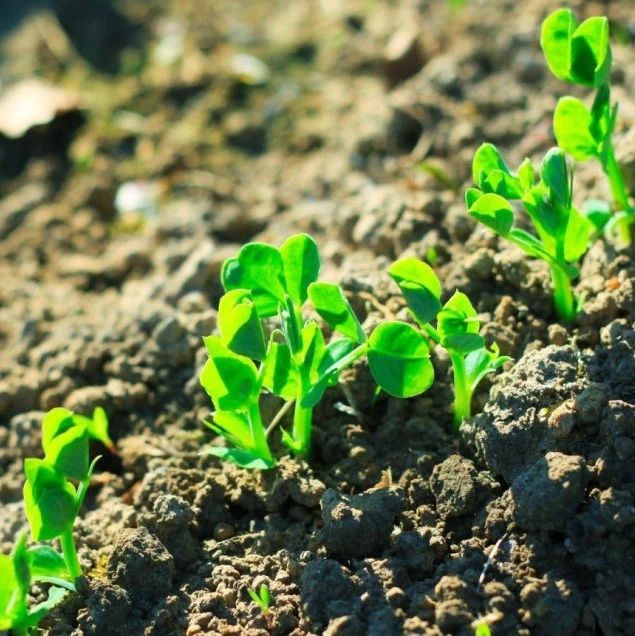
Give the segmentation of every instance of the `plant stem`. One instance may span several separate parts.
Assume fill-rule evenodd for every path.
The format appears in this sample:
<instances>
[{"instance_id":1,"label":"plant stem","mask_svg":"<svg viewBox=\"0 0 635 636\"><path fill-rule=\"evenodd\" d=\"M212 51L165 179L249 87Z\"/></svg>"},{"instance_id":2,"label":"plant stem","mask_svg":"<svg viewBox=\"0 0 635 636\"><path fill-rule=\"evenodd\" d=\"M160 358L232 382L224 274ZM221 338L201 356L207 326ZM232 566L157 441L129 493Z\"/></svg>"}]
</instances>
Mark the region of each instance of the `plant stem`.
<instances>
[{"instance_id":1,"label":"plant stem","mask_svg":"<svg viewBox=\"0 0 635 636\"><path fill-rule=\"evenodd\" d=\"M63 554L67 569L73 581L82 576L83 572L78 558L73 535L73 530L71 525L65 532L60 535L60 540Z\"/></svg>"},{"instance_id":2,"label":"plant stem","mask_svg":"<svg viewBox=\"0 0 635 636\"><path fill-rule=\"evenodd\" d=\"M259 402L256 400L250 405L248 413L249 423L253 447L258 453L262 459L268 462L273 462L273 458L266 437L265 428L263 424L260 412Z\"/></svg>"},{"instance_id":3,"label":"plant stem","mask_svg":"<svg viewBox=\"0 0 635 636\"><path fill-rule=\"evenodd\" d=\"M456 353L450 353L451 362L453 367L454 383L454 423L457 430L459 430L463 420L471 416L471 400L472 394L466 374L465 363L463 355Z\"/></svg>"},{"instance_id":4,"label":"plant stem","mask_svg":"<svg viewBox=\"0 0 635 636\"><path fill-rule=\"evenodd\" d=\"M301 369L300 374L301 381L298 390L298 396L295 401L293 423L292 436L294 441L299 444L298 449L295 453L298 457L305 458L309 457L311 450L311 434L313 407L302 407L302 398L310 389L310 383L306 373Z\"/></svg>"},{"instance_id":5,"label":"plant stem","mask_svg":"<svg viewBox=\"0 0 635 636\"><path fill-rule=\"evenodd\" d=\"M576 303L571 284L571 280L563 268L555 264L550 264L550 268L552 277L553 292L556 311L560 319L568 322L574 320L576 315Z\"/></svg>"},{"instance_id":6,"label":"plant stem","mask_svg":"<svg viewBox=\"0 0 635 636\"><path fill-rule=\"evenodd\" d=\"M620 167L616 159L612 142L609 142L608 148L606 156L606 161L602 164L609 181L613 198L620 210L627 211L632 211L633 209L630 205L628 197L628 193Z\"/></svg>"}]
</instances>

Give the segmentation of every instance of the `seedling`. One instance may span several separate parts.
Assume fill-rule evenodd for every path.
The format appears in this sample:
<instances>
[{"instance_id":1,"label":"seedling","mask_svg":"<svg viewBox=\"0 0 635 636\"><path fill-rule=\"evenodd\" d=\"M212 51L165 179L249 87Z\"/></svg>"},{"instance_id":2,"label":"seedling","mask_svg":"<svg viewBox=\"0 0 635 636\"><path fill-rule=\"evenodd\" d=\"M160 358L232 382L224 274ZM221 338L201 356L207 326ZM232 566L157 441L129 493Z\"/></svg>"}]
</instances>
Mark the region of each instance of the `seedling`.
<instances>
[{"instance_id":1,"label":"seedling","mask_svg":"<svg viewBox=\"0 0 635 636\"><path fill-rule=\"evenodd\" d=\"M571 283L580 273L575 263L588 249L593 227L589 219L578 212L572 204L572 173L561 148L553 148L543 157L538 176L527 158L515 173L511 171L496 148L491 144L483 144L477 151L473 160L473 178L478 187L468 189L465 196L469 214L495 232L518 246L526 253L547 263L551 271L555 308L560 319L570 321L574 319L578 310ZM521 200L535 230L535 235L515 226L516 214L509 200Z\"/></svg>"},{"instance_id":2,"label":"seedling","mask_svg":"<svg viewBox=\"0 0 635 636\"><path fill-rule=\"evenodd\" d=\"M242 248L237 257L228 259L222 269L222 282L226 292L219 303L218 324L220 334L204 338L209 357L200 375L200 381L217 409L206 424L230 443L230 448L212 447L209 453L247 468L272 468L275 462L269 447L259 407L259 397L263 387L286 401L295 401L292 431L282 430L282 442L298 457L309 457L313 409L328 388L338 382L341 372L367 353L372 374L379 385L394 394L404 397L417 394L429 386L424 381L433 376L426 339L408 324L400 323L380 326L367 338L342 289L337 284L317 282L320 266L318 247L308 235L298 234L287 239L279 249L263 243L249 243ZM318 314L340 337L327 344L317 321L303 317L302 311L307 301L311 302ZM278 321L266 338L263 321L276 316Z\"/></svg>"},{"instance_id":3,"label":"seedling","mask_svg":"<svg viewBox=\"0 0 635 636\"><path fill-rule=\"evenodd\" d=\"M571 96L565 96L559 100L554 115L554 131L558 144L575 159L582 162L592 158L599 160L608 179L618 212L614 216L594 209L593 221L601 229L609 222L605 229L609 234L614 233L623 243L630 244L630 225L635 217L635 210L630 203L626 184L615 155L612 137L616 122L618 109L617 102L611 104L610 76L612 61L612 55L609 38L609 25L607 17L592 17L578 24L571 10L563 8L555 11L544 20L541 31L541 45L549 68L556 77L568 82L595 89L596 93L590 110L581 100Z\"/></svg>"},{"instance_id":4,"label":"seedling","mask_svg":"<svg viewBox=\"0 0 635 636\"><path fill-rule=\"evenodd\" d=\"M23 491L26 513L34 541L60 540L65 565L72 582L82 575L82 569L78 559L72 531L75 519L86 494L98 457L89 464L89 438L94 438L112 447L112 442L108 435L108 423L103 409L96 409L93 419L79 416L64 408L54 408L45 414L42 425L42 444L45 458L27 458L24 463L26 481Z\"/></svg>"},{"instance_id":5,"label":"seedling","mask_svg":"<svg viewBox=\"0 0 635 636\"><path fill-rule=\"evenodd\" d=\"M270 613L271 599L270 591L267 585L263 583L258 590L249 587L247 591L252 600L259 606L262 612L263 616L267 617Z\"/></svg>"},{"instance_id":6,"label":"seedling","mask_svg":"<svg viewBox=\"0 0 635 636\"><path fill-rule=\"evenodd\" d=\"M64 596L66 592L65 588L74 590L74 586L66 577L67 573L64 559L54 550L45 545L27 549L24 534L20 534L11 555L0 555L0 632L11 629L14 636L22 636L28 634ZM31 582L44 582L53 582L57 585L50 588L47 600L31 608L27 605Z\"/></svg>"},{"instance_id":7,"label":"seedling","mask_svg":"<svg viewBox=\"0 0 635 636\"><path fill-rule=\"evenodd\" d=\"M457 290L443 306L441 302L441 283L430 266L416 258L410 257L396 261L388 271L401 290L413 317L427 336L448 351L452 365L454 377L454 423L459 428L463 420L471 416L471 404L473 393L482 379L502 366L510 358L499 354L498 346L494 343L490 350L486 348L484 338L479 333L480 326L476 311L466 295ZM432 367L426 357L427 364L423 370L422 384L427 388L434 378ZM418 351L413 346L407 354L411 362L418 359ZM393 355L398 355L398 349L393 348ZM432 321L436 321L436 327L432 326ZM387 327L388 323L377 328Z\"/></svg>"}]
</instances>

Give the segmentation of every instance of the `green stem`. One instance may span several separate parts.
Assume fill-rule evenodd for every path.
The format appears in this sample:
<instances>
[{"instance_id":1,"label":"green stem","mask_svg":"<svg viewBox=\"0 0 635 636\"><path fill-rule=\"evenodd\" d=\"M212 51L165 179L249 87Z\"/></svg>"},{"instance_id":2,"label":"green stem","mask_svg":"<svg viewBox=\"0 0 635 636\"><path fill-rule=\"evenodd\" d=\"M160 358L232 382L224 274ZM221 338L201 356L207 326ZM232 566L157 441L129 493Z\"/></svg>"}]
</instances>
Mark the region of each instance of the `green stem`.
<instances>
[{"instance_id":1,"label":"green stem","mask_svg":"<svg viewBox=\"0 0 635 636\"><path fill-rule=\"evenodd\" d=\"M65 532L60 535L60 540L63 554L67 569L73 581L82 576L83 572L78 558L74 539L72 526L65 531Z\"/></svg>"},{"instance_id":2,"label":"green stem","mask_svg":"<svg viewBox=\"0 0 635 636\"><path fill-rule=\"evenodd\" d=\"M293 439L298 445L298 450L294 452L298 457L307 458L310 456L311 448L311 435L313 407L302 407L302 398L310 389L310 381L306 374L300 368L300 377L301 381L294 407L294 411L292 435Z\"/></svg>"},{"instance_id":3,"label":"green stem","mask_svg":"<svg viewBox=\"0 0 635 636\"><path fill-rule=\"evenodd\" d=\"M552 277L553 292L556 311L561 320L569 322L574 320L576 315L576 303L571 284L571 280L563 268L555 264L550 264L550 268Z\"/></svg>"},{"instance_id":4,"label":"green stem","mask_svg":"<svg viewBox=\"0 0 635 636\"><path fill-rule=\"evenodd\" d=\"M250 430L253 446L263 460L269 462L273 462L273 458L266 437L266 433L260 412L259 402L256 400L250 405L248 414Z\"/></svg>"},{"instance_id":5,"label":"green stem","mask_svg":"<svg viewBox=\"0 0 635 636\"><path fill-rule=\"evenodd\" d=\"M629 202L628 193L620 167L616 159L612 142L609 142L605 162L603 162L603 167L609 181L613 198L619 209L627 212L633 210Z\"/></svg>"},{"instance_id":6,"label":"green stem","mask_svg":"<svg viewBox=\"0 0 635 636\"><path fill-rule=\"evenodd\" d=\"M459 430L463 420L471 417L471 402L472 394L466 373L464 357L460 354L454 353L450 353L450 358L453 366L454 384L454 423L457 430Z\"/></svg>"}]
</instances>

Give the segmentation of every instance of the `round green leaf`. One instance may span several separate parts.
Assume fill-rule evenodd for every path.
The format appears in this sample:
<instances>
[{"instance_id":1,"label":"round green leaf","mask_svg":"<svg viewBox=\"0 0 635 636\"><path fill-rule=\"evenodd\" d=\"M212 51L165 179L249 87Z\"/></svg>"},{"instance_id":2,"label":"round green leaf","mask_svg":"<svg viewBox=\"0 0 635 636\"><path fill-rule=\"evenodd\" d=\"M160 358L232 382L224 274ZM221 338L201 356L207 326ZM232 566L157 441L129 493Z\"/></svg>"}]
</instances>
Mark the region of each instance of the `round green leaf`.
<instances>
[{"instance_id":1,"label":"round green leaf","mask_svg":"<svg viewBox=\"0 0 635 636\"><path fill-rule=\"evenodd\" d=\"M38 541L50 540L56 538L72 526L76 515L75 488L62 475L44 461L36 458L26 458L25 463L25 473L27 478L23 491L26 513L31 529L33 540Z\"/></svg>"},{"instance_id":2,"label":"round green leaf","mask_svg":"<svg viewBox=\"0 0 635 636\"><path fill-rule=\"evenodd\" d=\"M566 96L559 100L554 113L553 128L558 145L573 157L577 161L583 162L597 155L598 149L598 143L594 138L590 131L592 120L591 113L584 103L575 97Z\"/></svg>"},{"instance_id":3,"label":"round green leaf","mask_svg":"<svg viewBox=\"0 0 635 636\"><path fill-rule=\"evenodd\" d=\"M295 303L300 306L308 299L308 286L317 280L320 268L320 259L318 247L314 240L308 234L298 234L288 238L279 249L282 257L287 291Z\"/></svg>"},{"instance_id":4,"label":"round green leaf","mask_svg":"<svg viewBox=\"0 0 635 636\"><path fill-rule=\"evenodd\" d=\"M514 212L512 207L508 201L500 195L492 193L488 193L477 199L469 209L469 214L477 220L485 225L501 236L505 237L509 234L514 222Z\"/></svg>"},{"instance_id":5,"label":"round green leaf","mask_svg":"<svg viewBox=\"0 0 635 636\"><path fill-rule=\"evenodd\" d=\"M308 291L308 295L318 313L333 329L359 343L364 342L365 336L359 322L341 288L336 284L318 282L310 285Z\"/></svg>"},{"instance_id":6,"label":"round green leaf","mask_svg":"<svg viewBox=\"0 0 635 636\"><path fill-rule=\"evenodd\" d=\"M389 268L388 273L393 278L400 288L412 313L420 323L428 323L436 316L441 307L440 299L441 293L441 284L433 269L426 263L414 257L408 257L397 261Z\"/></svg>"},{"instance_id":7,"label":"round green leaf","mask_svg":"<svg viewBox=\"0 0 635 636\"><path fill-rule=\"evenodd\" d=\"M429 350L425 337L412 326L402 322L388 322L379 325L372 333L368 342L368 360L371 372L378 385L388 393L394 396L405 398L420 394L430 387L434 379L434 371L429 358Z\"/></svg>"},{"instance_id":8,"label":"round green leaf","mask_svg":"<svg viewBox=\"0 0 635 636\"><path fill-rule=\"evenodd\" d=\"M564 81L573 81L570 74L571 58L571 42L574 30L576 26L576 21L571 10L565 7L552 12L542 23L540 42L548 67L555 76Z\"/></svg>"},{"instance_id":9,"label":"round green leaf","mask_svg":"<svg viewBox=\"0 0 635 636\"><path fill-rule=\"evenodd\" d=\"M265 359L266 351L264 337L261 320L248 290L236 289L228 292L220 299L218 313L218 324L221 338L225 346L235 353L249 358L261 361Z\"/></svg>"}]
</instances>

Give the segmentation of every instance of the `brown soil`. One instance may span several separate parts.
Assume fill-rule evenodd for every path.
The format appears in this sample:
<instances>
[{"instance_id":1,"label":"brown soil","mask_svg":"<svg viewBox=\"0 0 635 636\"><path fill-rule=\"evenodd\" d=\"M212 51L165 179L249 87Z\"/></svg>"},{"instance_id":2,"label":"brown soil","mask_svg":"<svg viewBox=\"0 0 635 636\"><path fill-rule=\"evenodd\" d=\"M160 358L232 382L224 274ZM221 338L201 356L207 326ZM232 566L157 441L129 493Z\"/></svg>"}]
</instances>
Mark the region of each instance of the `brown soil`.
<instances>
[{"instance_id":1,"label":"brown soil","mask_svg":"<svg viewBox=\"0 0 635 636\"><path fill-rule=\"evenodd\" d=\"M5 553L26 523L21 503L22 459L38 453L41 412L60 404L86 414L96 405L105 406L120 455L104 457L75 531L87 578L42 625L45 635L150 636L220 634L305 635L473 634L476 622L484 617L495 634L635 634L635 262L633 249L619 251L601 241L584 258L578 291L588 299L574 325L558 324L552 309L547 271L468 219L462 199L474 150L483 140L499 144L514 166L526 155L537 160L553 142L549 125L557 97L570 89L547 73L538 44L539 23L557 1L470 0L453 12L442 0L359 1L153 1L95 2L84 12L65 0L11 4L0 20L1 74L6 83L35 75L78 96L80 106L14 139L0 135L0 546ZM199 423L211 407L196 377L205 357L201 338L215 329L221 262L252 238L278 243L295 231L309 231L321 245L324 278L341 281L368 328L387 315L407 316L385 269L396 256L437 254L437 269L447 292L462 288L478 306L488 341L495 340L514 361L480 390L461 438L452 433L450 362L436 351L437 383L415 400L373 399L374 387L365 363L346 376L349 392L334 388L315 413L314 456L309 464L285 457L276 471L247 472L198 454L212 437ZM635 119L635 28L628 2L569 2L581 17L607 11L616 34L614 93L621 109L617 147ZM121 183L140 180L152 204L143 214L118 211L114 200ZM610 197L596 165L577 166L574 199ZM265 84L247 85L235 72L235 55L253 54L270 68ZM265 618L246 592L266 582L272 592L272 613ZM386 49L395 33L406 45L401 60L386 60ZM422 160L438 169L437 177L417 167ZM278 403L268 397L264 405L274 413Z\"/></svg>"}]
</instances>

